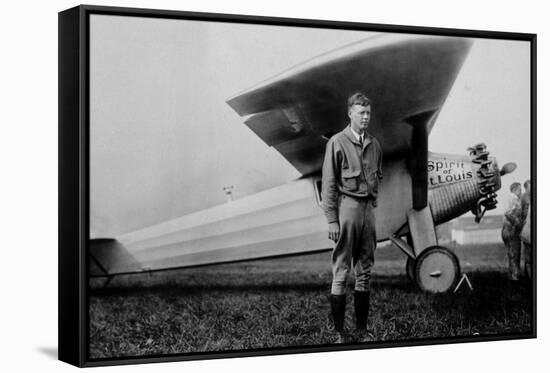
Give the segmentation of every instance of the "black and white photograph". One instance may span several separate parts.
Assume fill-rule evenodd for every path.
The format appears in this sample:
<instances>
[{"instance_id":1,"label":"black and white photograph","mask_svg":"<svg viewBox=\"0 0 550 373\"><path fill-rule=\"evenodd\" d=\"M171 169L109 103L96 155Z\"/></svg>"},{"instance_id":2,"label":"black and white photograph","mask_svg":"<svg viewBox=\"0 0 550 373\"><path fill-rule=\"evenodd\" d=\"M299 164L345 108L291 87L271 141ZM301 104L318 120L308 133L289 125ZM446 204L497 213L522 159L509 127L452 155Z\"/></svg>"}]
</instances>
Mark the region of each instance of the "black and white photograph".
<instances>
[{"instance_id":1,"label":"black and white photograph","mask_svg":"<svg viewBox=\"0 0 550 373\"><path fill-rule=\"evenodd\" d=\"M529 338L535 337L534 293L536 245L531 243L531 218L536 205L531 193L533 159L532 82L533 35L487 35L414 30L307 23L189 17L110 11L88 12L88 132L89 223L86 250L86 360L107 363L114 359L178 356L201 358L202 354L255 352L260 354L338 349Z\"/></svg>"},{"instance_id":2,"label":"black and white photograph","mask_svg":"<svg viewBox=\"0 0 550 373\"><path fill-rule=\"evenodd\" d=\"M4 263L1 272L1 370L7 372L71 372L79 368L104 368L114 372L332 372L537 372L549 365L549 278L546 228L548 207L546 162L549 158L548 135L549 25L543 2L399 0L372 2L341 0L337 2L221 0L95 0L87 6L71 0L31 1L5 3L0 24L2 44L1 222Z\"/></svg>"}]
</instances>

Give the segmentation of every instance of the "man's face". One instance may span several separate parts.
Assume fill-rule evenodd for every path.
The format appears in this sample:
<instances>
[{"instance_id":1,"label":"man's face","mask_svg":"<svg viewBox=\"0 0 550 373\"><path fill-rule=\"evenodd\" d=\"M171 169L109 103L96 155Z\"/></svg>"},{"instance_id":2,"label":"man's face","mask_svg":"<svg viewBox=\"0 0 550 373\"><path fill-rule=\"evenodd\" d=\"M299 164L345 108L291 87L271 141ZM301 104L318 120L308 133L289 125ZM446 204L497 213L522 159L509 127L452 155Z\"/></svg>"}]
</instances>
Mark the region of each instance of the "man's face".
<instances>
[{"instance_id":1,"label":"man's face","mask_svg":"<svg viewBox=\"0 0 550 373\"><path fill-rule=\"evenodd\" d=\"M364 106L355 104L348 111L348 115L350 119L350 123L353 130L358 133L363 133L368 127L370 121L371 113L371 105Z\"/></svg>"},{"instance_id":2,"label":"man's face","mask_svg":"<svg viewBox=\"0 0 550 373\"><path fill-rule=\"evenodd\" d=\"M521 187L518 187L512 190L513 195L514 194L519 197L521 196Z\"/></svg>"}]
</instances>

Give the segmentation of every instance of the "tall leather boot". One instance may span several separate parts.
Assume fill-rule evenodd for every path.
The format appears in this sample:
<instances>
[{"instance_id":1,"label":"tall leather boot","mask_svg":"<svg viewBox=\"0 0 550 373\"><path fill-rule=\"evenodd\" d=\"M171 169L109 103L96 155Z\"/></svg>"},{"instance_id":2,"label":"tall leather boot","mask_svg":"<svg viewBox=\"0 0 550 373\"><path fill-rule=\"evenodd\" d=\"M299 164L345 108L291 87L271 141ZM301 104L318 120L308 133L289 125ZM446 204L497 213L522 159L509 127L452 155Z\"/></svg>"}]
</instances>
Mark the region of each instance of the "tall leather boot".
<instances>
[{"instance_id":1,"label":"tall leather boot","mask_svg":"<svg viewBox=\"0 0 550 373\"><path fill-rule=\"evenodd\" d=\"M367 333L367 321L369 312L370 302L370 292L358 291L354 291L354 304L356 320L356 328L361 342L366 342L370 340L370 339Z\"/></svg>"},{"instance_id":2,"label":"tall leather boot","mask_svg":"<svg viewBox=\"0 0 550 373\"><path fill-rule=\"evenodd\" d=\"M345 316L346 296L345 294L337 295L331 294L330 297L331 312L335 330L338 335L336 343L345 343L344 326Z\"/></svg>"}]
</instances>

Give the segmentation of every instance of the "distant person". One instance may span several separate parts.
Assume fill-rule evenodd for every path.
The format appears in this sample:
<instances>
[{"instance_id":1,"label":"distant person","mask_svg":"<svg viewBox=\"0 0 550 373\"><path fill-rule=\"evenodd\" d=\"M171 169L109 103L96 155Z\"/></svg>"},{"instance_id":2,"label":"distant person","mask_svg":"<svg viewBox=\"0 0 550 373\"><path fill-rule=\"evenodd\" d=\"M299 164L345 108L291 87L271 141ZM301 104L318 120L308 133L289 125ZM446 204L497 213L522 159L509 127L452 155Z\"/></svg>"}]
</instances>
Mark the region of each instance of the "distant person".
<instances>
[{"instance_id":1,"label":"distant person","mask_svg":"<svg viewBox=\"0 0 550 373\"><path fill-rule=\"evenodd\" d=\"M524 187L525 191L522 195L520 199L521 209L521 215L523 226L520 234L520 238L522 243L522 255L524 259L524 272L528 279L531 279L532 271L532 261L531 238L531 184L530 180L524 181Z\"/></svg>"},{"instance_id":2,"label":"distant person","mask_svg":"<svg viewBox=\"0 0 550 373\"><path fill-rule=\"evenodd\" d=\"M531 234L531 206L529 206L527 216L523 227L520 236L522 244L523 252L524 257L525 273L528 279L532 279L532 257Z\"/></svg>"},{"instance_id":3,"label":"distant person","mask_svg":"<svg viewBox=\"0 0 550 373\"><path fill-rule=\"evenodd\" d=\"M510 185L510 194L505 213L502 230L502 239L507 249L508 261L508 276L510 280L515 281L519 280L520 268L520 260L521 248L520 233L523 225L520 199L521 193L521 184L516 182L515 182Z\"/></svg>"},{"instance_id":4,"label":"distant person","mask_svg":"<svg viewBox=\"0 0 550 373\"><path fill-rule=\"evenodd\" d=\"M370 304L370 278L374 260L374 253L376 245L376 234L374 210L376 206L378 184L382 176L382 153L380 143L366 131L371 120L371 102L363 93L355 93L348 98L347 104L349 124L346 128L332 137L327 143L322 175L323 208L328 222L328 237L336 243L332 255L332 280L330 296L331 311L335 329L337 333L337 344L347 341L344 327L346 300L346 278L353 264L355 274L354 303L357 333L360 341L369 341L370 337L367 332L367 322Z\"/></svg>"},{"instance_id":5,"label":"distant person","mask_svg":"<svg viewBox=\"0 0 550 373\"><path fill-rule=\"evenodd\" d=\"M523 219L524 221L527 216L527 211L531 203L531 184L530 180L526 180L523 185L524 187L524 193L521 195L520 200L522 215L522 221Z\"/></svg>"}]
</instances>

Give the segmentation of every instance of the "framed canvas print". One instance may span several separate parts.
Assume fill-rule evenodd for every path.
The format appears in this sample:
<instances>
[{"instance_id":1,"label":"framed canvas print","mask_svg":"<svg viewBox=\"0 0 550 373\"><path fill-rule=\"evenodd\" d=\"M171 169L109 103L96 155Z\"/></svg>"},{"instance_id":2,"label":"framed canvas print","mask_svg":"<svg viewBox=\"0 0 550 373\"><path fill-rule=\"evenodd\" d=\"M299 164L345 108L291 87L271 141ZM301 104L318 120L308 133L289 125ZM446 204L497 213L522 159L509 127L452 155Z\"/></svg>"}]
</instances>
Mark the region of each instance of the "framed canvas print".
<instances>
[{"instance_id":1,"label":"framed canvas print","mask_svg":"<svg viewBox=\"0 0 550 373\"><path fill-rule=\"evenodd\" d=\"M535 116L536 34L527 34L291 19L81 5L59 13L59 359L79 367L182 360L528 338L536 338L536 199Z\"/></svg>"}]
</instances>

